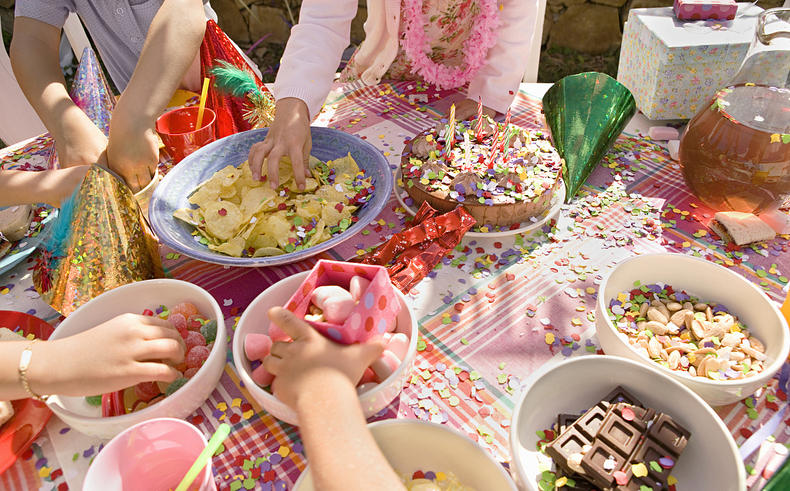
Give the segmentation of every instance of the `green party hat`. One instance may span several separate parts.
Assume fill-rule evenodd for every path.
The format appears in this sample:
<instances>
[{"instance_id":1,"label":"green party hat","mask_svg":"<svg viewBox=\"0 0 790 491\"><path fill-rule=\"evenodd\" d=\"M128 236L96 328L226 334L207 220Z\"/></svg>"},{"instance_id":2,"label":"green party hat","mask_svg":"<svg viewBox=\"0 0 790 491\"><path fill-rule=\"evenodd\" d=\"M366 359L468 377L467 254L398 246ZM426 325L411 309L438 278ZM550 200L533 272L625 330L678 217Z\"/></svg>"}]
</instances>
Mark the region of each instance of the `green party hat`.
<instances>
[{"instance_id":1,"label":"green party hat","mask_svg":"<svg viewBox=\"0 0 790 491\"><path fill-rule=\"evenodd\" d=\"M634 97L627 88L606 74L595 72L587 72L566 77L555 83L546 93L543 98L543 110L554 144L565 163L563 175L566 186L566 203L571 200L596 166L615 141L635 113L636 109Z\"/></svg>"}]
</instances>

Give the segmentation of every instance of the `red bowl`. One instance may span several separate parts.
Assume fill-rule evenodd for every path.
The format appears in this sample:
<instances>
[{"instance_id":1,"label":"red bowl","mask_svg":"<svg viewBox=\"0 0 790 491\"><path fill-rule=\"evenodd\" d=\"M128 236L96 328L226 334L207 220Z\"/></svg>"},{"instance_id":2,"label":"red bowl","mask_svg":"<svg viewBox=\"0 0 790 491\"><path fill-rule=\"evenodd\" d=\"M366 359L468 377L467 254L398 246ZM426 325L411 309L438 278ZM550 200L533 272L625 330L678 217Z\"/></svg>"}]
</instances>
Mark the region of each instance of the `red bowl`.
<instances>
[{"instance_id":1,"label":"red bowl","mask_svg":"<svg viewBox=\"0 0 790 491\"><path fill-rule=\"evenodd\" d=\"M44 428L52 415L51 410L43 403L30 398L13 401L11 402L15 412L13 418L0 428L0 475L15 463L18 458L28 449ZM26 337L32 334L36 339L47 340L54 330L50 324L36 317L24 313L13 311L0 311L0 327L5 327L13 331L23 333Z\"/></svg>"}]
</instances>

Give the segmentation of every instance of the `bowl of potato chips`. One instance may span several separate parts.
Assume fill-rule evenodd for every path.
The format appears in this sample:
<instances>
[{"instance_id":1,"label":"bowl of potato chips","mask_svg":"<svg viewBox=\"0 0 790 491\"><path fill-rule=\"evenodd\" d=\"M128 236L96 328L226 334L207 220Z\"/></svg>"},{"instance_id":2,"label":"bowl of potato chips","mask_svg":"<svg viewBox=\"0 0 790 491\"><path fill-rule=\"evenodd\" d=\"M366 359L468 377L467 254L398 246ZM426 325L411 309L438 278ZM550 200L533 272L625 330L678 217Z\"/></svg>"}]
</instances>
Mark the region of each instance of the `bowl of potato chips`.
<instances>
[{"instance_id":1,"label":"bowl of potato chips","mask_svg":"<svg viewBox=\"0 0 790 491\"><path fill-rule=\"evenodd\" d=\"M232 135L212 143L189 155L166 175L154 193L149 208L149 218L154 231L162 243L187 256L207 262L232 266L256 267L284 264L301 260L331 248L352 237L378 216L389 199L393 184L392 172L386 159L376 147L357 137L329 128L311 127L313 143L309 165L311 174L303 191L297 190L290 163L284 158L279 167L280 185L275 191L267 182L255 181L246 162L250 146L264 139L268 129L252 130Z\"/></svg>"}]
</instances>

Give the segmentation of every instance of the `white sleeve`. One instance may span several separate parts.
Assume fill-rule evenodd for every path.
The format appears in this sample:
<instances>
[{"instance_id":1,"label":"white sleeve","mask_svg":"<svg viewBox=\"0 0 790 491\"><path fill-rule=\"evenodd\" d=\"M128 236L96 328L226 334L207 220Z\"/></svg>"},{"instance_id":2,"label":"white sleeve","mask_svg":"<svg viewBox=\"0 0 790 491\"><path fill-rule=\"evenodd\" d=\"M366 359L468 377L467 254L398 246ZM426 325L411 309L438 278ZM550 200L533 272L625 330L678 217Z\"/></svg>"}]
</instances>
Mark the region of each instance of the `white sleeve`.
<instances>
[{"instance_id":1,"label":"white sleeve","mask_svg":"<svg viewBox=\"0 0 790 491\"><path fill-rule=\"evenodd\" d=\"M500 22L497 31L498 38L495 45L489 50L486 62L470 82L467 96L476 102L480 97L484 105L504 114L513 101L526 68L530 52L530 47L533 42L541 42L541 33L535 33L535 23L538 7L538 0L505 0L500 15Z\"/></svg>"},{"instance_id":2,"label":"white sleeve","mask_svg":"<svg viewBox=\"0 0 790 491\"><path fill-rule=\"evenodd\" d=\"M293 27L282 58L273 89L273 93L276 99L294 97L303 100L308 107L311 119L318 114L331 88L343 52L350 43L350 27L357 10L358 0L304 0L301 7L299 23Z\"/></svg>"}]
</instances>

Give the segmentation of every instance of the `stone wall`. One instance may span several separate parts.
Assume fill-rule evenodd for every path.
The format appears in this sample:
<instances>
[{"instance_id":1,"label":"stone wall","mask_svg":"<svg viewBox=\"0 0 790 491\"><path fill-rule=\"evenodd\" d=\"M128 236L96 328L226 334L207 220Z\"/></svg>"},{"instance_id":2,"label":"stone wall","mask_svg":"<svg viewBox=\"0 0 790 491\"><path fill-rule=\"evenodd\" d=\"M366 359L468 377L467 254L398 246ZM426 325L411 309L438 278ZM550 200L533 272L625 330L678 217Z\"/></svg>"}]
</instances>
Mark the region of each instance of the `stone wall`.
<instances>
[{"instance_id":1,"label":"stone wall","mask_svg":"<svg viewBox=\"0 0 790 491\"><path fill-rule=\"evenodd\" d=\"M622 26L632 8L672 6L673 0L547 0L547 4L542 41L543 50L558 48L591 55L616 52L621 40ZM302 0L211 0L212 5L218 14L220 26L245 50L258 43L250 54L267 74L266 79L272 79L291 27L298 19L299 8ZM366 0L359 0L359 9L352 24L351 41L357 46L364 37L363 24L367 15ZM13 17L14 0L0 0L0 16L6 42L10 39ZM780 6L784 0L760 0L757 4L764 8Z\"/></svg>"}]
</instances>

